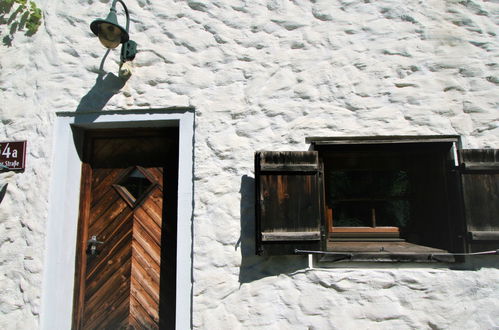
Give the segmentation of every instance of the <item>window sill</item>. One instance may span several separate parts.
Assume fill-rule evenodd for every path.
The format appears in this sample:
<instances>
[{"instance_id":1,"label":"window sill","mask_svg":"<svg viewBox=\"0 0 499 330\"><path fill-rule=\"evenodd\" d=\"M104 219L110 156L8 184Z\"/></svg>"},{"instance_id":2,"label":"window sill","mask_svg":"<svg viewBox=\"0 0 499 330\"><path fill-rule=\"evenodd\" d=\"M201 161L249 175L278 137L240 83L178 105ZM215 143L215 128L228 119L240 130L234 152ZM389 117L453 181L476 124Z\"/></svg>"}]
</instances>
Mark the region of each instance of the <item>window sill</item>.
<instances>
[{"instance_id":1,"label":"window sill","mask_svg":"<svg viewBox=\"0 0 499 330\"><path fill-rule=\"evenodd\" d=\"M332 241L328 241L327 251L319 257L319 262L352 261L385 262L404 262L441 263L453 263L457 261L455 256L448 254L448 251L414 244L402 241Z\"/></svg>"}]
</instances>

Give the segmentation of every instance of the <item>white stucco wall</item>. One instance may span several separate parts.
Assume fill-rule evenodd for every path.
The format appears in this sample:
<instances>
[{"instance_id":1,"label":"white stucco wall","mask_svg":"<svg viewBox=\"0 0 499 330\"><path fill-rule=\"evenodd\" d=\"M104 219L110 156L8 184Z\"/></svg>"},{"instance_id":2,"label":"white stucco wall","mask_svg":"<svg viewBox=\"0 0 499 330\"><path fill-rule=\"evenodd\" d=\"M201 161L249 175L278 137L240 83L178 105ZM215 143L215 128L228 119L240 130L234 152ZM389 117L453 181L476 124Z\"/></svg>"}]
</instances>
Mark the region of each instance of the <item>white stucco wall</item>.
<instances>
[{"instance_id":1,"label":"white stucco wall","mask_svg":"<svg viewBox=\"0 0 499 330\"><path fill-rule=\"evenodd\" d=\"M257 150L306 150L305 136L459 134L466 148L492 147L499 148L499 5L496 1L280 0L197 0L127 1L131 16L131 37L139 46L132 77L126 82L117 78L119 50L112 51L105 60L103 73L98 69L106 52L87 27L93 19L107 15L111 1L75 0L35 0L44 13L44 23L32 38L15 32L11 47L0 43L0 140L28 140L27 167L25 173L0 173L0 183L9 182L8 192L0 206L0 329L38 329L47 231L50 178L61 174L53 172L55 112L145 109L191 106L195 108L192 326L199 329L264 328L268 329L439 328L499 328L499 259L474 261L475 270L452 270L446 267L417 267L409 265L344 265L333 269L307 269L307 257L262 258L253 255L253 153ZM10 24L1 23L0 31L2 39L9 32Z\"/></svg>"}]
</instances>

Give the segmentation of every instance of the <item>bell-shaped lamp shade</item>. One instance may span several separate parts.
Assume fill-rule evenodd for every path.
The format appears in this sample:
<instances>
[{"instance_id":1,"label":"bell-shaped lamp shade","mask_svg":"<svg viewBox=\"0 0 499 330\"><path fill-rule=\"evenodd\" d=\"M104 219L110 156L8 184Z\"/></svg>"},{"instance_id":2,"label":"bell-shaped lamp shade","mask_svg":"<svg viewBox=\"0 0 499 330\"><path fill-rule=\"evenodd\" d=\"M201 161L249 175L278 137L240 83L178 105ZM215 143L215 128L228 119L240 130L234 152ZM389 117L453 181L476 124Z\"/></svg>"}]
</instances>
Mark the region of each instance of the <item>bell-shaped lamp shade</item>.
<instances>
[{"instance_id":1,"label":"bell-shaped lamp shade","mask_svg":"<svg viewBox=\"0 0 499 330\"><path fill-rule=\"evenodd\" d=\"M121 36L122 32L117 26L107 23L101 23L98 27L98 36L100 41L106 48L110 48L112 49L117 47L121 42Z\"/></svg>"},{"instance_id":2,"label":"bell-shaped lamp shade","mask_svg":"<svg viewBox=\"0 0 499 330\"><path fill-rule=\"evenodd\" d=\"M129 35L127 31L123 27L118 24L116 14L112 9L106 19L99 19L95 20L91 23L90 27L93 33L98 36L102 44L107 48L115 48L121 43L123 43L129 40Z\"/></svg>"}]
</instances>

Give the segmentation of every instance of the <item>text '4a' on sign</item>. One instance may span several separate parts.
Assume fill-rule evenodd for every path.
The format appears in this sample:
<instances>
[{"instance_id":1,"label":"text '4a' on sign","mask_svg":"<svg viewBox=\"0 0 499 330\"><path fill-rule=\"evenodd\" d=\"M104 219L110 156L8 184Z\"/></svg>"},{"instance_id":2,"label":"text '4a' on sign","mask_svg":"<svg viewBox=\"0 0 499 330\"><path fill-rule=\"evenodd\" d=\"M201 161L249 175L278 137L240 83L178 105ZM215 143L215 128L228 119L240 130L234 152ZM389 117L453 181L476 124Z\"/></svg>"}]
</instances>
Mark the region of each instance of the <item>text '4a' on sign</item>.
<instances>
[{"instance_id":1,"label":"text '4a' on sign","mask_svg":"<svg viewBox=\"0 0 499 330\"><path fill-rule=\"evenodd\" d=\"M0 142L0 170L25 170L26 148L27 141L9 141L7 142Z\"/></svg>"}]
</instances>

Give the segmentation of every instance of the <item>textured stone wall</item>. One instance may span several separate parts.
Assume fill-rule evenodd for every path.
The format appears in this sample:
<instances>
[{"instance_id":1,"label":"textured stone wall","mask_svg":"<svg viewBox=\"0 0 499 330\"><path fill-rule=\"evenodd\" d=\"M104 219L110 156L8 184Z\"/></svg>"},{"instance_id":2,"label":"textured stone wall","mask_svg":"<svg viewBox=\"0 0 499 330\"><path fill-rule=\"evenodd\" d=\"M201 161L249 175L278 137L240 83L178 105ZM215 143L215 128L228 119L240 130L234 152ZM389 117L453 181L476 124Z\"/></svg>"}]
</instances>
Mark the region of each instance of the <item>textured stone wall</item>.
<instances>
[{"instance_id":1,"label":"textured stone wall","mask_svg":"<svg viewBox=\"0 0 499 330\"><path fill-rule=\"evenodd\" d=\"M191 0L126 0L131 14L131 36L140 46L129 81L117 77L119 50L111 51L100 68L105 52L87 26L93 19L107 15L110 0L35 0L44 13L43 24L31 38L18 31L11 42L0 44L0 139L5 140L28 140L28 159L25 173L0 173L0 183L9 182L8 192L0 207L0 329L37 329L41 293L44 243L50 177L59 175L51 172L54 112L158 108L190 105L196 108L193 285L193 327L202 329L251 328L287 329L368 328L493 328L499 326L498 260L481 264L473 271L427 268L364 266L350 269L308 270L306 257L265 258L253 256L253 153L257 150L306 150L305 136L460 134L466 147L499 147L499 111L498 100L499 70L499 5L496 1L392 0L219 0L205 1ZM3 13L0 29L2 39L9 32L8 13Z\"/></svg>"}]
</instances>

